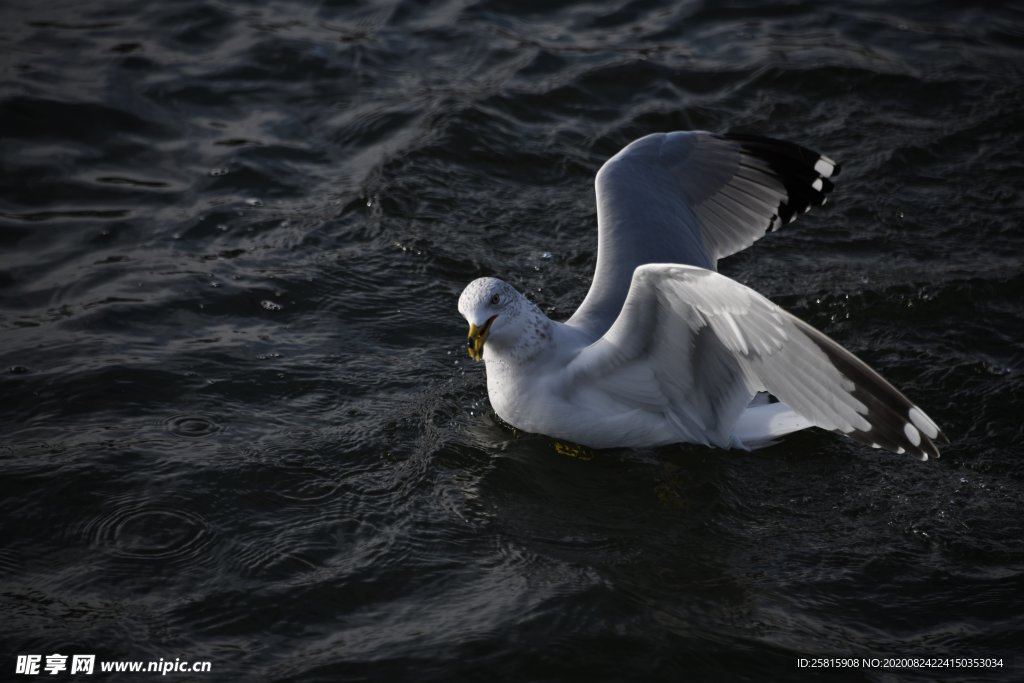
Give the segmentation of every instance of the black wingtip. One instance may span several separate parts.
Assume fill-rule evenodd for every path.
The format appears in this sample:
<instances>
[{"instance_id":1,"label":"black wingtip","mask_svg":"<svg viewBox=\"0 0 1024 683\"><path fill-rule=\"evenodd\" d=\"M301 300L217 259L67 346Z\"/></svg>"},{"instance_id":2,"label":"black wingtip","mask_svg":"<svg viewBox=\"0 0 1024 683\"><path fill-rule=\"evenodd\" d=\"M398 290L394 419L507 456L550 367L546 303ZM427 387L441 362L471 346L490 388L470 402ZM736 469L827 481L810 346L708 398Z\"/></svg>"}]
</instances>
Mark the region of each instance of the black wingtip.
<instances>
[{"instance_id":1,"label":"black wingtip","mask_svg":"<svg viewBox=\"0 0 1024 683\"><path fill-rule=\"evenodd\" d=\"M737 143L746 157L740 163L754 171L768 171L783 183L787 195L777 209L777 220L770 221L770 229L775 230L781 225L787 224L812 208L823 206L834 189L834 183L831 179L839 175L842 167L830 158L794 143L760 136L740 134L727 134L720 137Z\"/></svg>"},{"instance_id":2,"label":"black wingtip","mask_svg":"<svg viewBox=\"0 0 1024 683\"><path fill-rule=\"evenodd\" d=\"M923 460L941 457L937 443L949 443L948 439L935 423L917 406L867 365L826 336L805 323L800 323L803 331L825 354L832 363L853 385L850 394L864 406L867 411L861 413L868 424L868 428L844 432L847 436L876 448L883 448L899 454L909 453Z\"/></svg>"}]
</instances>

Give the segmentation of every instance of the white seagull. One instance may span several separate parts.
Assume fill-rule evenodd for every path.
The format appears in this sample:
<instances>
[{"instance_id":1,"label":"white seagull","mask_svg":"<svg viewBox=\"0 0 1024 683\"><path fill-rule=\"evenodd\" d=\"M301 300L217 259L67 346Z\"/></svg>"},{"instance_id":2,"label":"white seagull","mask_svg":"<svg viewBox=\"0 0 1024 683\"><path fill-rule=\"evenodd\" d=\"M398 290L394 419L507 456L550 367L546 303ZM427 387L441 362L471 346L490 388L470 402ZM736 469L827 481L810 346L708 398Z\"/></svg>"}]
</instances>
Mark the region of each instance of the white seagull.
<instances>
[{"instance_id":1,"label":"white seagull","mask_svg":"<svg viewBox=\"0 0 1024 683\"><path fill-rule=\"evenodd\" d=\"M603 165L596 176L598 246L596 270L590 290L576 312L564 323L552 321L511 285L490 276L472 281L462 293L457 308L469 324L469 356L485 362L489 400L498 417L516 428L593 448L648 447L680 442L747 450L767 445L783 435L812 426L837 431L874 447L926 458L940 455L936 443L947 440L933 420L863 362L833 340L744 285L716 272L717 260L742 250L814 206L823 206L839 168L834 161L795 144L761 137L693 132L651 134L628 145Z\"/></svg>"}]
</instances>

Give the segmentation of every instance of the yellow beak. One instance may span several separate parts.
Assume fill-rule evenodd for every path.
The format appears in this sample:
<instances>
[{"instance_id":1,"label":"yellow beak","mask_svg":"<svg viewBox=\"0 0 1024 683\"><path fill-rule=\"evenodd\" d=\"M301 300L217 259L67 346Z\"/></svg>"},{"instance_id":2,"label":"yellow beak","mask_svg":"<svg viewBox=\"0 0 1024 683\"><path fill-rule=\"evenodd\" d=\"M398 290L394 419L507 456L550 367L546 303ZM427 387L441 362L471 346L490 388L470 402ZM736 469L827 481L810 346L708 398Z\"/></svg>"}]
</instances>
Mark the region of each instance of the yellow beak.
<instances>
[{"instance_id":1,"label":"yellow beak","mask_svg":"<svg viewBox=\"0 0 1024 683\"><path fill-rule=\"evenodd\" d=\"M467 349L470 357L477 361L482 360L483 348L485 343L491 326L497 315L490 317L482 326L478 327L471 322L467 340Z\"/></svg>"}]
</instances>

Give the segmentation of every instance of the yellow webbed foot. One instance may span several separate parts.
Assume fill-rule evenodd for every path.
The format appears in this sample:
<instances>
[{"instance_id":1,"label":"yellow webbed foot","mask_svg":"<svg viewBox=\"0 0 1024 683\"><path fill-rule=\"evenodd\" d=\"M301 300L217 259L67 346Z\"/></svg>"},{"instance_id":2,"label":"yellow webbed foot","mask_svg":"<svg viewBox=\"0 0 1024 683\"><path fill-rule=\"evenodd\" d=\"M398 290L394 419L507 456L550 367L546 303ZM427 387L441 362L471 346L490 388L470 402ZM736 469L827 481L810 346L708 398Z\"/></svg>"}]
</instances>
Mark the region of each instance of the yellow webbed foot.
<instances>
[{"instance_id":1,"label":"yellow webbed foot","mask_svg":"<svg viewBox=\"0 0 1024 683\"><path fill-rule=\"evenodd\" d=\"M557 454L585 461L589 461L593 459L594 453L590 448L576 444L557 441L551 443L554 450Z\"/></svg>"}]
</instances>

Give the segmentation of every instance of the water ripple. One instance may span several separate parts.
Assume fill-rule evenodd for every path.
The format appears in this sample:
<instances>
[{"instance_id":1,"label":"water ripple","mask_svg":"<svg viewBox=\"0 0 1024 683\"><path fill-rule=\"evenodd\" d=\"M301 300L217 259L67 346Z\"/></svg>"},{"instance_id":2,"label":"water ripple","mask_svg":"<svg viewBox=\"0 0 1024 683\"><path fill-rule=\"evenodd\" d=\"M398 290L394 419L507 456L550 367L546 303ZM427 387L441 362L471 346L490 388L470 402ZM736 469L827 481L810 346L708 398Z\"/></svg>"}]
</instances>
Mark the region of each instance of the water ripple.
<instances>
[{"instance_id":1,"label":"water ripple","mask_svg":"<svg viewBox=\"0 0 1024 683\"><path fill-rule=\"evenodd\" d=\"M300 481L291 486L273 490L273 494L285 500L295 502L311 502L322 501L330 498L340 489L340 483L324 478L314 478Z\"/></svg>"},{"instance_id":2,"label":"water ripple","mask_svg":"<svg viewBox=\"0 0 1024 683\"><path fill-rule=\"evenodd\" d=\"M142 501L127 501L102 514L87 520L78 528L73 530L74 534L85 538L91 546L106 550L113 558L151 563L187 563L203 556L213 541L213 533L207 520L192 508L170 503Z\"/></svg>"},{"instance_id":3,"label":"water ripple","mask_svg":"<svg viewBox=\"0 0 1024 683\"><path fill-rule=\"evenodd\" d=\"M211 419L200 414L182 414L169 417L162 422L166 431L176 436L188 438L203 438L222 431L222 427Z\"/></svg>"},{"instance_id":4,"label":"water ripple","mask_svg":"<svg viewBox=\"0 0 1024 683\"><path fill-rule=\"evenodd\" d=\"M0 11L6 83L0 94L0 326L5 330L0 404L10 424L0 444L0 604L25 653L116 651L119 659L210 653L219 680L386 680L423 679L606 680L787 679L810 642L821 652L987 653L1020 640L1020 562L1024 373L1021 259L1021 12L961 3L704 3L507 0L369 3L126 3L5 3ZM851 347L941 421L954 442L940 460L922 466L862 450L831 435L808 431L759 454L672 448L574 459L500 424L488 408L483 368L466 362L456 301L464 284L480 274L505 276L559 320L569 316L586 291L596 256L593 173L619 146L645 133L688 128L756 133L798 140L847 164L833 204L721 266Z\"/></svg>"}]
</instances>

